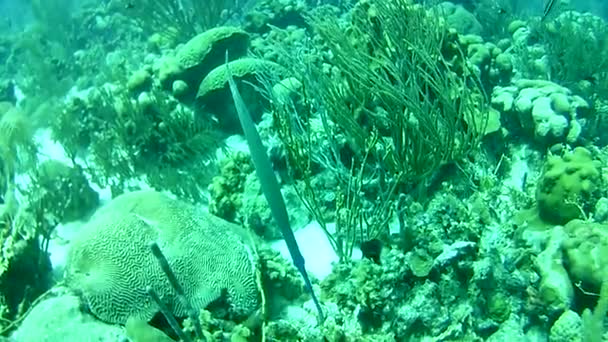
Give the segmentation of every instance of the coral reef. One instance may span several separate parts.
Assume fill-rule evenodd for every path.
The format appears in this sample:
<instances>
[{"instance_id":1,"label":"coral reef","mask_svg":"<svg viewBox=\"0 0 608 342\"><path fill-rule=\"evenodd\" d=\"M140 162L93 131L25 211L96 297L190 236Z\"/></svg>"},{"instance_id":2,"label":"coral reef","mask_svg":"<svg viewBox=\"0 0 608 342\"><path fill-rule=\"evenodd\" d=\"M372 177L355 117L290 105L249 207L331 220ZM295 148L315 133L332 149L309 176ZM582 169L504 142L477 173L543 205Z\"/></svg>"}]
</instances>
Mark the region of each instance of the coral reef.
<instances>
[{"instance_id":1,"label":"coral reef","mask_svg":"<svg viewBox=\"0 0 608 342\"><path fill-rule=\"evenodd\" d=\"M172 0L50 1L34 0L26 3L0 1L0 59L5 67L0 73L0 340L21 341L280 341L564 341L597 342L608 340L608 195L606 191L608 154L608 28L601 0L549 2L544 13L529 1L311 0ZM252 114L246 132L258 132L261 141L243 140L239 118L245 119ZM252 164L268 156L261 178ZM262 190L278 179L268 202ZM277 215L277 203L285 203L286 210Z\"/></svg>"}]
</instances>

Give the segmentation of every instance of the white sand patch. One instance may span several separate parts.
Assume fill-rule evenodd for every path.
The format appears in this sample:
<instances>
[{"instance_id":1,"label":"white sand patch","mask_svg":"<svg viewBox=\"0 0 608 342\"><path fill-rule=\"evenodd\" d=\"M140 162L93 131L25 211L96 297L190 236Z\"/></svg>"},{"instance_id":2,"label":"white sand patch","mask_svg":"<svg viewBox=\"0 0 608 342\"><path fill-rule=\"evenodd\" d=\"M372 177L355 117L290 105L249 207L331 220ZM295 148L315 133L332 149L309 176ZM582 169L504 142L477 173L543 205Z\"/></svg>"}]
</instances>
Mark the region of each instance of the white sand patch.
<instances>
[{"instance_id":1,"label":"white sand patch","mask_svg":"<svg viewBox=\"0 0 608 342\"><path fill-rule=\"evenodd\" d=\"M295 232L295 236L305 261L307 271L320 280L322 280L330 274L332 270L333 264L339 261L338 256L333 249L325 233L316 221ZM292 260L284 240L279 240L272 243L271 246L278 251L288 260ZM356 249L353 252L353 259L361 259L361 254L360 250ZM333 229L333 223L328 225L328 229Z\"/></svg>"},{"instance_id":2,"label":"white sand patch","mask_svg":"<svg viewBox=\"0 0 608 342\"><path fill-rule=\"evenodd\" d=\"M529 156L529 151L527 151L527 146L523 145L513 152L511 158L511 168L509 173L509 177L505 180L504 184L508 187L517 189L521 189L525 179L530 175L530 169L527 160Z\"/></svg>"}]
</instances>

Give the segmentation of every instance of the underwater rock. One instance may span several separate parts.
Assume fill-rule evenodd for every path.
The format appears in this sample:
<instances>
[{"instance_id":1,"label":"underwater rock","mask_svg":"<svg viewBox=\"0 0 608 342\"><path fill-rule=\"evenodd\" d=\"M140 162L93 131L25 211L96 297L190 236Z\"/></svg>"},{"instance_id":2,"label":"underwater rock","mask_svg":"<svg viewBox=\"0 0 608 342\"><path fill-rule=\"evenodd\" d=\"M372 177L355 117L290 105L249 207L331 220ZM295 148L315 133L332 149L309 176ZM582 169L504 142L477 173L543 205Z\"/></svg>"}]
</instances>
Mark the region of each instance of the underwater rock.
<instances>
[{"instance_id":1,"label":"underwater rock","mask_svg":"<svg viewBox=\"0 0 608 342\"><path fill-rule=\"evenodd\" d=\"M448 246L445 246L444 250L433 261L433 269L442 269L463 259L467 257L474 256L476 252L477 247L476 243L469 241L457 241L452 244Z\"/></svg>"},{"instance_id":2,"label":"underwater rock","mask_svg":"<svg viewBox=\"0 0 608 342\"><path fill-rule=\"evenodd\" d=\"M498 331L489 336L485 341L488 342L519 341L526 341L528 340L524 332L524 328L523 324L520 319L516 317L512 317L500 325Z\"/></svg>"},{"instance_id":3,"label":"underwater rock","mask_svg":"<svg viewBox=\"0 0 608 342\"><path fill-rule=\"evenodd\" d=\"M81 310L81 304L78 297L68 294L62 294L58 296L43 300L34 307L27 315L19 327L11 337L16 341L28 342L27 341L45 342L68 341L120 341L127 340L122 327L101 322L89 314L85 313Z\"/></svg>"},{"instance_id":4,"label":"underwater rock","mask_svg":"<svg viewBox=\"0 0 608 342\"><path fill-rule=\"evenodd\" d=\"M236 318L248 315L257 308L259 301L251 249L241 228L204 212L188 204L172 199L161 193L152 191L139 191L119 196L97 212L89 223L82 228L74 239L69 252L65 278L67 286L77 292L93 314L105 322L124 324L132 316L148 322L159 310L145 290L147 286L153 288L166 303L175 316L186 316L186 310L148 246L154 240L160 247L184 289L186 298L196 310L204 309L207 305L226 294L231 312Z\"/></svg>"},{"instance_id":5,"label":"underwater rock","mask_svg":"<svg viewBox=\"0 0 608 342\"><path fill-rule=\"evenodd\" d=\"M601 197L596 203L594 208L593 217L596 222L605 223L608 219L608 198L604 197Z\"/></svg>"},{"instance_id":6,"label":"underwater rock","mask_svg":"<svg viewBox=\"0 0 608 342\"><path fill-rule=\"evenodd\" d=\"M174 340L169 337L162 331L150 325L146 321L130 317L127 321L125 325L125 329L128 337L134 342L174 342Z\"/></svg>"},{"instance_id":7,"label":"underwater rock","mask_svg":"<svg viewBox=\"0 0 608 342\"><path fill-rule=\"evenodd\" d=\"M580 303L581 298L575 298L582 293L599 293L608 270L608 226L590 221L574 220L563 226L559 226L552 228L545 250L539 254L535 263L541 277L538 297L545 306L542 312L554 318L573 307L574 303ZM555 335L560 328L555 326L550 332ZM574 283L578 287L580 291L574 291Z\"/></svg>"},{"instance_id":8,"label":"underwater rock","mask_svg":"<svg viewBox=\"0 0 608 342\"><path fill-rule=\"evenodd\" d=\"M608 225L589 221L574 220L563 226L551 227L550 237L543 252L538 255L535 262L536 267L541 277L538 292L535 297L545 306L537 309L554 322L549 333L549 341L581 341L584 334L599 336L600 331L590 330L582 321L588 322L584 315L591 312L586 308L582 318L576 313L569 310L589 306L595 306L593 297L598 301L597 306L601 310L602 288L606 281L608 258ZM600 317L604 316L606 312L602 312ZM575 285L579 290L574 290Z\"/></svg>"}]
</instances>

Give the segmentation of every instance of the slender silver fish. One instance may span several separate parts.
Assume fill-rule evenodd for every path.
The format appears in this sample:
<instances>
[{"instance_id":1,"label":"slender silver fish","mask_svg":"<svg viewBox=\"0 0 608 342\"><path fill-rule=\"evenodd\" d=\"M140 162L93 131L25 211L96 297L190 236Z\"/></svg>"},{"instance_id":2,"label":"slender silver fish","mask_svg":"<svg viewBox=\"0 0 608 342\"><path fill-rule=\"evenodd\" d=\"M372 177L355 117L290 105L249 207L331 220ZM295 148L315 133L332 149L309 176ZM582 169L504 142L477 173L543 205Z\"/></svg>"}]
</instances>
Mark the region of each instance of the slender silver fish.
<instances>
[{"instance_id":1,"label":"slender silver fish","mask_svg":"<svg viewBox=\"0 0 608 342\"><path fill-rule=\"evenodd\" d=\"M309 277L305 267L305 262L294 234L289 222L289 218L281 191L265 147L262 142L260 136L243 99L233 78L229 65L228 50L225 51L225 59L226 75L236 111L247 142L258 179L260 180L262 192L268 203L272 215L281 231L294 264L302 276L305 286L312 298L313 302L317 309L318 313L318 320L321 325L324 321L324 314L319 301L316 296Z\"/></svg>"},{"instance_id":2,"label":"slender silver fish","mask_svg":"<svg viewBox=\"0 0 608 342\"><path fill-rule=\"evenodd\" d=\"M544 0L544 8L543 13L542 20L545 20L551 13L553 9L557 7L558 6L553 6L555 5L560 1L558 0Z\"/></svg>"}]
</instances>

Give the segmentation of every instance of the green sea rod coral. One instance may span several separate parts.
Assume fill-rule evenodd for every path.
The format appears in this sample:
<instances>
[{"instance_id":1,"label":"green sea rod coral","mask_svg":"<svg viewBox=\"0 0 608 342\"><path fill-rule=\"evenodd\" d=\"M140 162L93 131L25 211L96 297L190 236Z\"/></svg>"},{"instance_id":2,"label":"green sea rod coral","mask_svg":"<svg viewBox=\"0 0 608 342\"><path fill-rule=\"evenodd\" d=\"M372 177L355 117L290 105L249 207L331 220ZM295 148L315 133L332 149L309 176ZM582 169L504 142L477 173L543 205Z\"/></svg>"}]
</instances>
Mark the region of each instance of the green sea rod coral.
<instances>
[{"instance_id":1,"label":"green sea rod coral","mask_svg":"<svg viewBox=\"0 0 608 342\"><path fill-rule=\"evenodd\" d=\"M546 50L552 77L566 84L575 86L580 81L588 79L595 79L599 81L607 76L608 64L608 25L605 20L590 13L581 13L574 11L568 11L559 15L555 20L547 22L537 28L537 32Z\"/></svg>"},{"instance_id":2,"label":"green sea rod coral","mask_svg":"<svg viewBox=\"0 0 608 342\"><path fill-rule=\"evenodd\" d=\"M239 227L200 211L189 205L153 191L140 191L119 196L97 212L92 220L77 235L70 250L66 273L66 280L69 287L77 292L94 315L107 322L124 324L130 316L148 321L158 312L157 306L146 293L147 285L155 290L171 309L175 316L185 316L186 312L150 250L149 244L152 240L158 243L183 287L188 301L199 310L223 296L225 290L233 313L237 317L249 314L258 307L258 290L255 282L254 267L250 246L243 240Z\"/></svg>"},{"instance_id":3,"label":"green sea rod coral","mask_svg":"<svg viewBox=\"0 0 608 342\"><path fill-rule=\"evenodd\" d=\"M354 246L367 240L384 239L388 236L388 222L393 215L399 193L405 193L440 173L444 166L458 162L477 148L487 123L486 101L478 79L470 68L457 36L441 19L426 11L424 7L400 0L396 1L363 1L356 4L345 22L331 13L320 11L308 19L316 34L311 42L295 49L287 66L291 74L300 84L297 101L272 98L275 123L286 152L289 171L301 181L300 196L322 227L327 228L320 203L327 196L312 186L314 178L323 171L329 172L336 181L331 197L336 219L335 233L325 229L331 244L342 261L350 259ZM277 80L270 80L268 84L278 84ZM284 56L276 60L289 60Z\"/></svg>"}]
</instances>

